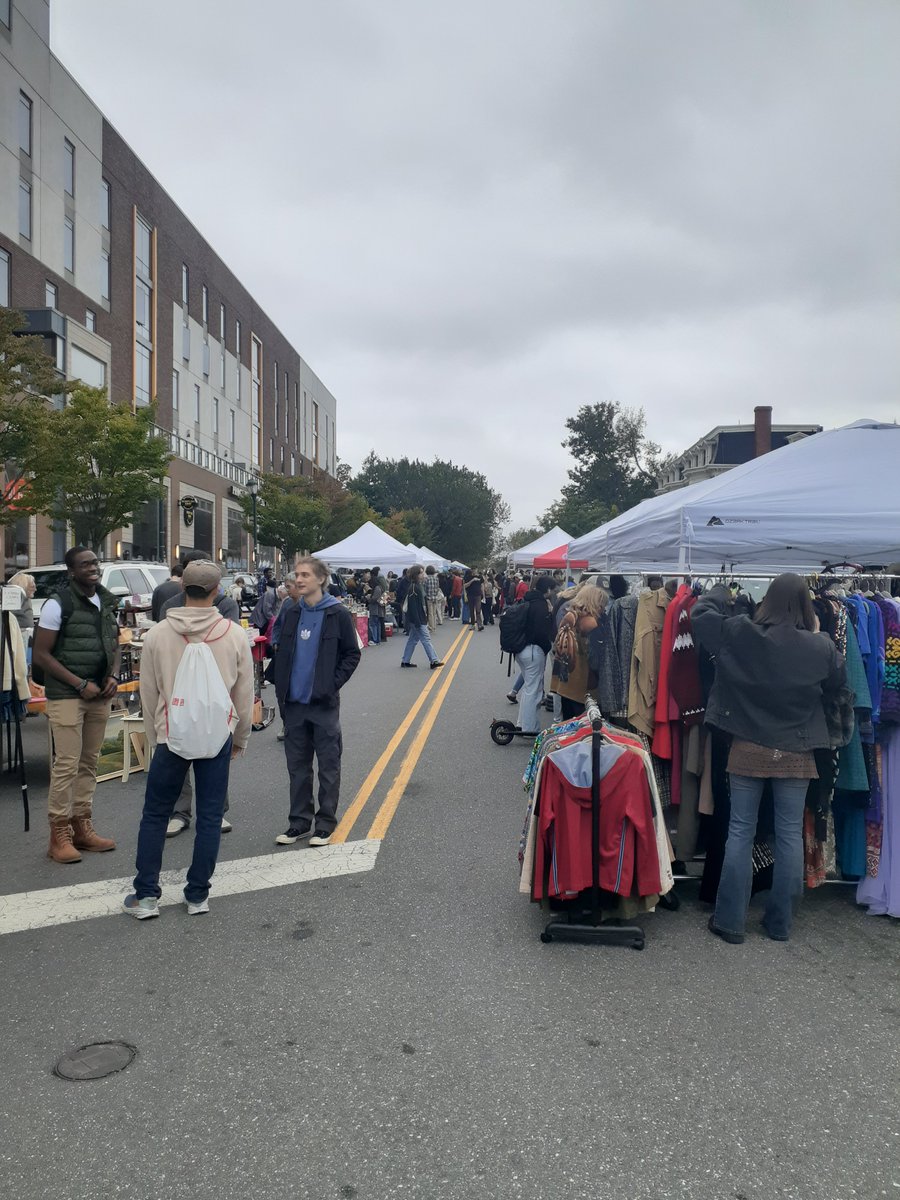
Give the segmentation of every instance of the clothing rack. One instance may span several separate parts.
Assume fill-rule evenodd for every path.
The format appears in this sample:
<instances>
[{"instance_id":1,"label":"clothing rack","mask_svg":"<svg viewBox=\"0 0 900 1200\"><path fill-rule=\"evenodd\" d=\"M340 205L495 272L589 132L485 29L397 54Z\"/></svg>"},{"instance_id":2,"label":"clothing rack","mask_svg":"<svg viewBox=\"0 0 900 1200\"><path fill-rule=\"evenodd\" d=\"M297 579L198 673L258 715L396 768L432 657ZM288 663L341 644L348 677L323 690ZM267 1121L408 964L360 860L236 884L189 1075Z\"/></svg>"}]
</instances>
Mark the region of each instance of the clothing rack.
<instances>
[{"instance_id":1,"label":"clothing rack","mask_svg":"<svg viewBox=\"0 0 900 1200\"><path fill-rule=\"evenodd\" d=\"M26 702L30 697L19 697L13 658L12 638L10 622L14 619L12 613L3 606L3 595L20 589L10 589L0 583L0 691L6 665L9 664L11 697L8 714L3 721L5 728L5 770L9 775L18 772L24 815L24 831L28 832L30 828L30 814L22 732L22 717L19 710L20 704ZM3 748L4 742L2 729L0 729L0 770L3 770L4 756Z\"/></svg>"},{"instance_id":2,"label":"clothing rack","mask_svg":"<svg viewBox=\"0 0 900 1200\"><path fill-rule=\"evenodd\" d=\"M644 949L645 935L642 927L635 925L601 924L599 843L600 831L600 799L599 752L603 737L603 723L600 708L590 694L586 698L586 715L591 725L591 850L592 880L590 892L590 908L587 914L578 914L580 919L574 920L558 917L550 921L540 935L541 941L547 943L555 940L591 942L595 944L628 945L637 950Z\"/></svg>"}]
</instances>

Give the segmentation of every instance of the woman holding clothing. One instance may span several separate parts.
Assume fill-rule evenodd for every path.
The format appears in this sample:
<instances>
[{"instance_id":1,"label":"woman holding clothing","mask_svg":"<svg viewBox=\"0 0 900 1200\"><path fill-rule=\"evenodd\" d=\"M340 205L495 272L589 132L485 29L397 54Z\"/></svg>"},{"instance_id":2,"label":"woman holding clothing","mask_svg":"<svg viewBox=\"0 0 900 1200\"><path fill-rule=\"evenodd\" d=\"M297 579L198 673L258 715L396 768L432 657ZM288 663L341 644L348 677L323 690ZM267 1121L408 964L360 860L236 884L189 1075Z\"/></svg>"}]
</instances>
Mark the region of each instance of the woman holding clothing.
<instances>
[{"instance_id":1,"label":"woman holding clothing","mask_svg":"<svg viewBox=\"0 0 900 1200\"><path fill-rule=\"evenodd\" d=\"M730 592L721 584L699 599L691 612L692 636L715 660L715 678L706 710L706 723L733 736L728 762L731 802L729 830L715 910L708 929L728 943L742 944L752 885L752 848L765 779L772 780L775 818L775 860L773 882L762 924L771 939L785 942L790 936L794 907L803 890L803 815L809 780L817 777L813 750L832 746L824 707L846 684L845 662L828 636L820 633L805 580L792 573L775 578L753 619L743 615L725 619Z\"/></svg>"}]
</instances>

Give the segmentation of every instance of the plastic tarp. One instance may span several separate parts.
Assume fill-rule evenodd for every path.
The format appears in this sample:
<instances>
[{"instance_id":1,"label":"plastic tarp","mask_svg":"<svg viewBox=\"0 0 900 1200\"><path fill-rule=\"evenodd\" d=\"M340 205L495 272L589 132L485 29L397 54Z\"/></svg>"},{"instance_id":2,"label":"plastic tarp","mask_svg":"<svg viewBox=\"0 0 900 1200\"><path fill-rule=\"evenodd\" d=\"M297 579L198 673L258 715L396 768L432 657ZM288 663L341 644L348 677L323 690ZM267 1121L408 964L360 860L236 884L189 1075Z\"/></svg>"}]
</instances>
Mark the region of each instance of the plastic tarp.
<instances>
[{"instance_id":1,"label":"plastic tarp","mask_svg":"<svg viewBox=\"0 0 900 1200\"><path fill-rule=\"evenodd\" d=\"M370 522L366 522L352 534L338 543L315 552L315 556L326 562L334 569L348 568L352 570L367 569L377 566L383 570L399 572L417 562L417 556L396 539Z\"/></svg>"},{"instance_id":2,"label":"plastic tarp","mask_svg":"<svg viewBox=\"0 0 900 1200\"><path fill-rule=\"evenodd\" d=\"M566 554L569 545L564 544L554 550L534 558L532 566L537 570L564 570L567 566L571 569L583 569L589 565L586 559L567 561Z\"/></svg>"},{"instance_id":3,"label":"plastic tarp","mask_svg":"<svg viewBox=\"0 0 900 1200\"><path fill-rule=\"evenodd\" d=\"M555 527L530 543L511 552L508 559L516 566L532 566L535 557L548 553L571 542L571 536L559 527Z\"/></svg>"},{"instance_id":4,"label":"plastic tarp","mask_svg":"<svg viewBox=\"0 0 900 1200\"><path fill-rule=\"evenodd\" d=\"M864 565L900 562L900 495L894 483L900 460L900 426L865 420L810 436L705 481L648 500L569 544L569 553L605 569L710 572L743 571L749 574L792 568L819 569L826 565L850 562Z\"/></svg>"}]
</instances>

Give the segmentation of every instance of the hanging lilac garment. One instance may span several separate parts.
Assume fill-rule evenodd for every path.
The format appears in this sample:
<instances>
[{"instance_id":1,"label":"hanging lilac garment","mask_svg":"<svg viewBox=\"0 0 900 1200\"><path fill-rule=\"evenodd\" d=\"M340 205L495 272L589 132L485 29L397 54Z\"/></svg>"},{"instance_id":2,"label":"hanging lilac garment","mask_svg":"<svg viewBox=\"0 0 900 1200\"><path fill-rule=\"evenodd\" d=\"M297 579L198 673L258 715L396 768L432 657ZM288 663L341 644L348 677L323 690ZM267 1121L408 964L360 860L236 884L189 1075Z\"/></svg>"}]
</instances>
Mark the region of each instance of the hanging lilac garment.
<instances>
[{"instance_id":1,"label":"hanging lilac garment","mask_svg":"<svg viewBox=\"0 0 900 1200\"><path fill-rule=\"evenodd\" d=\"M867 906L869 915L888 915L900 918L900 728L883 732L882 761L882 843L876 878L865 876L857 887L857 902Z\"/></svg>"}]
</instances>

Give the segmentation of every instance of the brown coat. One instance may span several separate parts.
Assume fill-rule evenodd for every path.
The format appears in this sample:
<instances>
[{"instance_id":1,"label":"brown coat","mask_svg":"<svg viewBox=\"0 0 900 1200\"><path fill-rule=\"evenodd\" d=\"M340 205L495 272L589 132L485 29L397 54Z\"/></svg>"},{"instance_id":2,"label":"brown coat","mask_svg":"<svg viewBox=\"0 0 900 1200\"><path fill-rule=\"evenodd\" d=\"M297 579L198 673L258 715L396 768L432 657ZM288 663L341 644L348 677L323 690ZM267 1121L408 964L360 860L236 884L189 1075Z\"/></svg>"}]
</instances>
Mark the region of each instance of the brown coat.
<instances>
[{"instance_id":1,"label":"brown coat","mask_svg":"<svg viewBox=\"0 0 900 1200\"><path fill-rule=\"evenodd\" d=\"M663 625L670 598L663 587L656 591L645 590L640 593L635 623L635 633L628 701L628 720L631 725L649 737L654 733L654 716L656 700Z\"/></svg>"}]
</instances>

